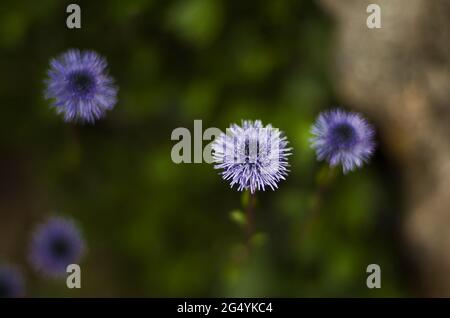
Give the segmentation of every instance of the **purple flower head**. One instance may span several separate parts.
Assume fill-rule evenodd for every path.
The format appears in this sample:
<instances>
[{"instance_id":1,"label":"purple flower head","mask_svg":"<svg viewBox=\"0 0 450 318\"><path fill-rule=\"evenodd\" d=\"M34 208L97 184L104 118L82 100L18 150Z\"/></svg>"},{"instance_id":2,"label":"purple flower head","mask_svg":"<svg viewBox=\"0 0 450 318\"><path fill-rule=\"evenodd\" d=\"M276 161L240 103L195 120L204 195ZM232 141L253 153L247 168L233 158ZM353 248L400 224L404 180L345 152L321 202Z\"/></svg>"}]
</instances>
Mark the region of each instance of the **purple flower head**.
<instances>
[{"instance_id":1,"label":"purple flower head","mask_svg":"<svg viewBox=\"0 0 450 318\"><path fill-rule=\"evenodd\" d=\"M374 130L370 124L359 114L337 109L321 113L312 128L312 134L315 136L311 139L313 148L315 148L317 156L319 160L326 160L331 166L342 165L344 173L351 171L363 165L363 163L367 162L374 151L375 146L374 137Z\"/></svg>"},{"instance_id":2,"label":"purple flower head","mask_svg":"<svg viewBox=\"0 0 450 318\"><path fill-rule=\"evenodd\" d=\"M0 298L15 298L22 297L24 292L24 285L22 275L15 268L3 265L4 266L0 266Z\"/></svg>"},{"instance_id":3,"label":"purple flower head","mask_svg":"<svg viewBox=\"0 0 450 318\"><path fill-rule=\"evenodd\" d=\"M45 98L54 100L53 104L58 114L63 114L65 121L70 122L76 121L93 123L96 120L104 116L105 111L112 109L116 103L117 99L117 89L114 85L113 80L107 73L107 63L105 59L92 51L82 51L71 49L56 59L52 59L50 63L49 77L46 81L47 88L45 94Z\"/></svg>"},{"instance_id":4,"label":"purple flower head","mask_svg":"<svg viewBox=\"0 0 450 318\"><path fill-rule=\"evenodd\" d=\"M264 190L267 186L273 190L278 187L277 184L280 180L284 180L288 173L288 162L287 158L291 153L291 148L288 147L288 141L281 131L269 125L264 127L260 120L254 121L243 121L241 126L233 124L223 133L216 138L212 146L214 161L218 164L214 165L216 169L223 169L222 176L224 180L229 180L232 188L236 183L239 191L249 189L252 194L257 190Z\"/></svg>"},{"instance_id":5,"label":"purple flower head","mask_svg":"<svg viewBox=\"0 0 450 318\"><path fill-rule=\"evenodd\" d=\"M84 242L78 229L72 220L56 217L40 225L36 230L32 239L30 253L30 260L35 269L49 276L58 277L66 274L66 267L70 264L78 264L84 252Z\"/></svg>"}]
</instances>

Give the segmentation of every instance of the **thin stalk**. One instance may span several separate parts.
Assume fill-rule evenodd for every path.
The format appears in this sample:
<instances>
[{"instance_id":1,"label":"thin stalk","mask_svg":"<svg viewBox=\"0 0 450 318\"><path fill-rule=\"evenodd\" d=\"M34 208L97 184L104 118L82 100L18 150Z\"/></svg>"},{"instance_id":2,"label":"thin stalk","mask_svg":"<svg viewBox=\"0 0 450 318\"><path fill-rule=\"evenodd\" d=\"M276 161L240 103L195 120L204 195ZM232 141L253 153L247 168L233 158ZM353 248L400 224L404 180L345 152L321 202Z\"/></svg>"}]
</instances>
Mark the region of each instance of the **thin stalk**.
<instances>
[{"instance_id":1,"label":"thin stalk","mask_svg":"<svg viewBox=\"0 0 450 318\"><path fill-rule=\"evenodd\" d=\"M246 239L246 243L248 251L250 251L251 245L251 241L254 234L255 228L255 214L256 198L256 194L254 193L250 193L248 203L245 211L246 219L245 233Z\"/></svg>"}]
</instances>

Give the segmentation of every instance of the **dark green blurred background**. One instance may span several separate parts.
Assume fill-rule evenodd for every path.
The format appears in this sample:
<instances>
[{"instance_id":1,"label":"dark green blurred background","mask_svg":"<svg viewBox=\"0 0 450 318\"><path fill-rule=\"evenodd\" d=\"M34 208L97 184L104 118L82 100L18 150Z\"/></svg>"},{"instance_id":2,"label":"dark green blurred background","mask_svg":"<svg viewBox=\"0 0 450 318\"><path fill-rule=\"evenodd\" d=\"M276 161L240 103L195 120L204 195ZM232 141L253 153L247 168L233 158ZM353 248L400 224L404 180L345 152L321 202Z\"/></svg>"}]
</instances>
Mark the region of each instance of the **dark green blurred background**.
<instances>
[{"instance_id":1,"label":"dark green blurred background","mask_svg":"<svg viewBox=\"0 0 450 318\"><path fill-rule=\"evenodd\" d=\"M0 5L0 102L1 106L0 163L0 260L18 265L26 277L27 296L280 296L292 297L315 296L409 296L396 230L401 210L396 187L394 170L385 158L381 141L372 163L346 176L339 174L321 195L318 191L327 172L309 147L310 127L319 112L341 104L331 76L334 24L314 1L226 1L214 0L154 1L77 1L82 11L82 29L67 30L65 8L71 1L44 0L30 1L3 0ZM290 159L292 173L276 192L258 193L257 228L264 238L250 256L236 263L235 258L244 239L241 228L230 219L230 211L241 208L241 194L227 185L210 164L174 164L171 160L171 131L179 126L193 130L193 119L203 119L203 127L226 128L230 123L248 119L258 119L284 130L295 152ZM119 87L119 101L114 110L93 126L65 124L42 96L49 60L70 48L93 49L108 59L110 72ZM49 281L33 272L27 262L28 244L34 224L55 213L72 216L81 224L89 251L82 263L82 290L66 290L65 281ZM366 287L366 266L373 262L382 266L382 290L371 290Z\"/></svg>"}]
</instances>

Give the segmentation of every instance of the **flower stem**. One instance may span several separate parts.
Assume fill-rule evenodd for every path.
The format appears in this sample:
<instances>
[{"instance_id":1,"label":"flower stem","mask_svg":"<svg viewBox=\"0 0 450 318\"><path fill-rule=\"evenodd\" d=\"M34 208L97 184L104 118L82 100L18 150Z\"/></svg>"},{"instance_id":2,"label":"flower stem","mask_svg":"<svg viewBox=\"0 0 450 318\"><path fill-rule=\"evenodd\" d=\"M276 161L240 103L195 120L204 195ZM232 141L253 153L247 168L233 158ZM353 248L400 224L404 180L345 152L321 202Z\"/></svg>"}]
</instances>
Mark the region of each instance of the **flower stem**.
<instances>
[{"instance_id":1,"label":"flower stem","mask_svg":"<svg viewBox=\"0 0 450 318\"><path fill-rule=\"evenodd\" d=\"M338 171L336 167L331 167L325 166L320 170L319 170L317 175L316 182L315 190L312 195L312 201L309 209L305 219L303 220L301 232L304 237L308 231L316 220L323 203L328 192L330 188L335 182L338 175Z\"/></svg>"},{"instance_id":2,"label":"flower stem","mask_svg":"<svg viewBox=\"0 0 450 318\"><path fill-rule=\"evenodd\" d=\"M245 213L246 215L246 224L245 228L246 242L247 248L250 252L251 244L251 240L253 236L255 228L255 215L256 198L256 194L254 193L249 193L248 200Z\"/></svg>"}]
</instances>

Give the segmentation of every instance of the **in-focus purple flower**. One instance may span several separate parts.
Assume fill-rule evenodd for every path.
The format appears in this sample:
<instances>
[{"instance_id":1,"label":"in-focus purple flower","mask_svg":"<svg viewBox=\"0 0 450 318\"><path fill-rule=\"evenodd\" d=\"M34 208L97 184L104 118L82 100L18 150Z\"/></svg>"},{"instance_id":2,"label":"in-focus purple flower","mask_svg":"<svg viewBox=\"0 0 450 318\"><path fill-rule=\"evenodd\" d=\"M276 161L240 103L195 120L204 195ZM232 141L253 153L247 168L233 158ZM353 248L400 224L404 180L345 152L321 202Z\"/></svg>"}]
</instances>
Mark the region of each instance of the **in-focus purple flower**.
<instances>
[{"instance_id":1,"label":"in-focus purple flower","mask_svg":"<svg viewBox=\"0 0 450 318\"><path fill-rule=\"evenodd\" d=\"M0 267L0 298L15 298L22 297L24 293L24 285L22 276L19 271L14 268L9 266L4 265Z\"/></svg>"},{"instance_id":2,"label":"in-focus purple flower","mask_svg":"<svg viewBox=\"0 0 450 318\"><path fill-rule=\"evenodd\" d=\"M54 100L53 105L58 114L63 114L65 121L72 122L76 121L93 123L96 120L104 116L105 111L112 109L116 103L117 99L117 89L114 85L113 79L107 74L107 63L105 59L93 51L81 51L73 49L63 54L59 57L51 60L46 83L47 87L45 94L45 98Z\"/></svg>"},{"instance_id":3,"label":"in-focus purple flower","mask_svg":"<svg viewBox=\"0 0 450 318\"><path fill-rule=\"evenodd\" d=\"M216 138L212 146L214 160L216 169L224 169L221 173L224 180L229 180L232 188L236 183L239 191L248 189L252 193L258 190L264 190L267 186L273 190L278 187L278 182L285 179L288 173L288 157L291 153L291 148L288 147L288 141L282 132L270 125L264 126L260 120L254 121L243 121L241 126L233 123L227 131Z\"/></svg>"},{"instance_id":4,"label":"in-focus purple flower","mask_svg":"<svg viewBox=\"0 0 450 318\"><path fill-rule=\"evenodd\" d=\"M41 272L49 276L58 277L66 274L66 267L70 264L78 264L84 252L84 242L80 232L72 220L58 217L54 217L39 226L36 230L33 236L30 248L30 261L36 270Z\"/></svg>"},{"instance_id":5,"label":"in-focus purple flower","mask_svg":"<svg viewBox=\"0 0 450 318\"><path fill-rule=\"evenodd\" d=\"M346 173L360 167L369 160L374 151L375 146L374 137L375 132L372 126L359 114L338 109L321 113L312 128L312 134L315 136L311 139L312 146L316 151L318 160L326 160L331 166L342 165L344 173Z\"/></svg>"}]
</instances>

